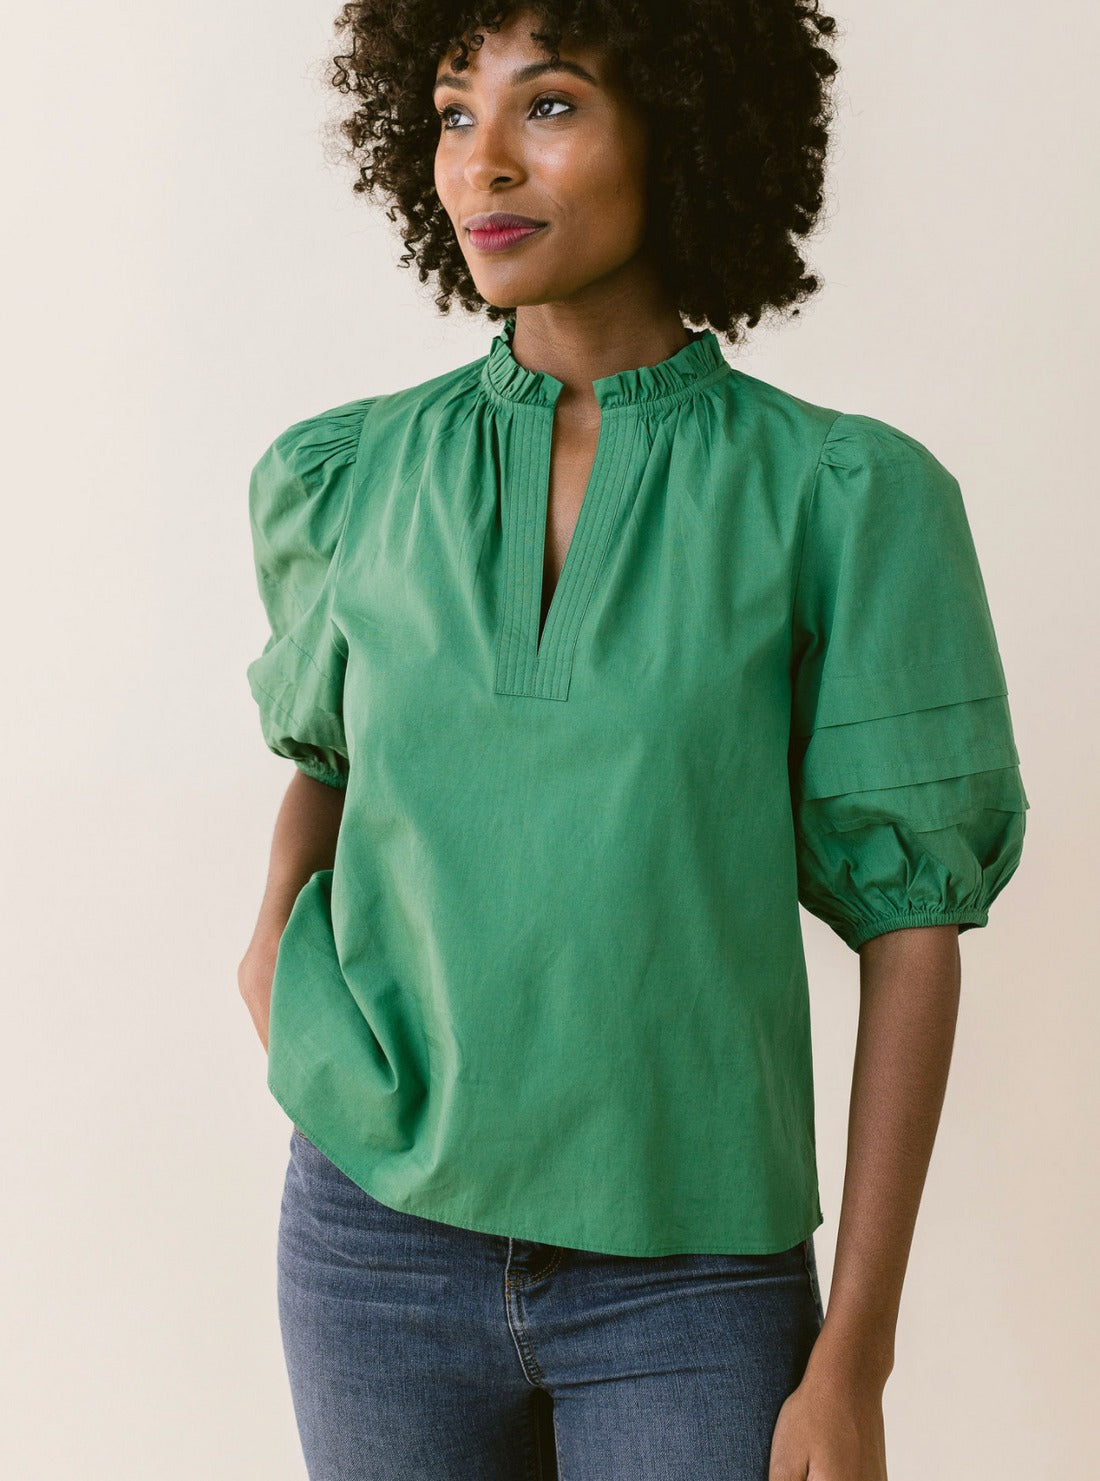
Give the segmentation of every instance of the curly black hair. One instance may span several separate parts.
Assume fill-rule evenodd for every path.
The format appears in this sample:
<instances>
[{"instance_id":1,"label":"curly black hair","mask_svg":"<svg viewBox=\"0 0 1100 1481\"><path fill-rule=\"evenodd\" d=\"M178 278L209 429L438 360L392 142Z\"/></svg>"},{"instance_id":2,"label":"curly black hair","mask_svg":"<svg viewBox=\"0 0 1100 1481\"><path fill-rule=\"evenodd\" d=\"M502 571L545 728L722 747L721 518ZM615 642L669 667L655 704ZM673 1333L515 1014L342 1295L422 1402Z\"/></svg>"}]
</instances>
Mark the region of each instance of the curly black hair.
<instances>
[{"instance_id":1,"label":"curly black hair","mask_svg":"<svg viewBox=\"0 0 1100 1481\"><path fill-rule=\"evenodd\" d=\"M433 181L439 127L431 95L439 59L448 54L456 72L468 66L469 50L514 13L530 10L539 20L538 42L554 56L565 39L609 46L630 97L641 107L650 126L647 189L647 241L668 292L684 318L737 341L769 311L783 311L819 290L820 279L809 272L794 240L809 235L821 210L832 104L828 85L838 66L822 39L831 39L837 24L811 0L517 0L476 11L464 0L361 0L343 5L333 27L347 36L347 53L332 58L331 86L356 98L354 110L336 123L346 157L359 165L354 190L384 197L391 222L401 217L402 267L416 262L421 283L437 276L436 306L447 314L453 300L496 321L516 310L487 303L478 292Z\"/></svg>"}]
</instances>

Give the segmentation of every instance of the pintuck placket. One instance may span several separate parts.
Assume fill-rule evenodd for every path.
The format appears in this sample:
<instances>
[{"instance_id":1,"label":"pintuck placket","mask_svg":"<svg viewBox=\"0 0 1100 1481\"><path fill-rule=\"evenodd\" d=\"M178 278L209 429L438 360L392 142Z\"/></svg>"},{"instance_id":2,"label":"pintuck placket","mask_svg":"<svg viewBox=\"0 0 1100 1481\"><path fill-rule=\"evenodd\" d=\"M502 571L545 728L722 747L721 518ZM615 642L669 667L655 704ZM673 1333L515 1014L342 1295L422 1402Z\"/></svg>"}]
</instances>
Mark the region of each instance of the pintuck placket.
<instances>
[{"instance_id":1,"label":"pintuck placket","mask_svg":"<svg viewBox=\"0 0 1100 1481\"><path fill-rule=\"evenodd\" d=\"M629 511L630 499L659 428L661 415L730 373L714 334L694 332L691 341L660 365L631 369L594 380L593 390L600 409L600 430L589 481L540 638L540 623L554 414L563 383L551 374L522 367L511 352L514 320L507 320L485 363L482 382L494 407L506 422L507 461L502 482L502 506L505 525L505 593L498 641L495 693L556 700L566 700L578 632L605 563L608 548Z\"/></svg>"}]
</instances>

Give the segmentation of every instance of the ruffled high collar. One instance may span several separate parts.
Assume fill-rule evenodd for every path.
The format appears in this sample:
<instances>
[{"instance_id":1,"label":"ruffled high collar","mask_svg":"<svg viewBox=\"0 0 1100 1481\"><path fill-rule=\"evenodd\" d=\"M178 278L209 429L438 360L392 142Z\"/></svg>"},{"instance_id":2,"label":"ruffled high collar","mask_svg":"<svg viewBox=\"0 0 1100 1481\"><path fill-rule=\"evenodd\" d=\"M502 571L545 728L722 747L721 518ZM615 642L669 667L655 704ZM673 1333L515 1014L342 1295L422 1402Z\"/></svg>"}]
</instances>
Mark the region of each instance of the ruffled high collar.
<instances>
[{"instance_id":1,"label":"ruffled high collar","mask_svg":"<svg viewBox=\"0 0 1100 1481\"><path fill-rule=\"evenodd\" d=\"M680 401L731 370L713 330L691 331L692 340L671 356L656 364L629 369L593 380L594 393L601 409L629 405L644 406L663 401ZM512 344L516 322L514 316L505 320L498 335L493 339L480 376L485 387L508 401L553 407L564 384L547 372L528 369L515 360Z\"/></svg>"}]
</instances>

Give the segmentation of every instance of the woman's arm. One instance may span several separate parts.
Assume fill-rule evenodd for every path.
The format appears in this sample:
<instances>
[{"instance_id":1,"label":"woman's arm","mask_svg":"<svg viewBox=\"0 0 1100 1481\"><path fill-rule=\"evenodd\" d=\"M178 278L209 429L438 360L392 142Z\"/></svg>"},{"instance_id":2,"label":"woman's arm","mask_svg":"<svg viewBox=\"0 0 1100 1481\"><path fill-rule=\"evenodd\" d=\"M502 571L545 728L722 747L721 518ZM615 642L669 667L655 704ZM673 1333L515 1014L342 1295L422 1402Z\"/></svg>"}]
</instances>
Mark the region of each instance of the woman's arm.
<instances>
[{"instance_id":1,"label":"woman's arm","mask_svg":"<svg viewBox=\"0 0 1100 1481\"><path fill-rule=\"evenodd\" d=\"M773 1437L772 1474L783 1478L810 1475L817 1481L884 1481L887 1475L882 1393L893 1366L895 1334L903 1282L919 1206L944 1097L957 1019L961 979L957 925L898 929L873 938L860 949L860 1008L850 1107L846 1168L836 1250L825 1322L814 1345L803 1379L782 1408Z\"/></svg>"},{"instance_id":2,"label":"woman's arm","mask_svg":"<svg viewBox=\"0 0 1100 1481\"><path fill-rule=\"evenodd\" d=\"M895 1333L906 1266L945 1093L959 1006L961 971L957 925L899 929L871 939L860 951L860 1006L849 1117L846 1170L826 1320L813 1351L813 1365L845 1370L884 1385L893 1366Z\"/></svg>"},{"instance_id":3,"label":"woman's arm","mask_svg":"<svg viewBox=\"0 0 1100 1481\"><path fill-rule=\"evenodd\" d=\"M268 1020L272 983L279 941L298 893L314 872L332 867L345 798L345 790L324 784L296 769L277 815L264 894L253 936L238 967L238 985L266 1052L268 1045Z\"/></svg>"}]
</instances>

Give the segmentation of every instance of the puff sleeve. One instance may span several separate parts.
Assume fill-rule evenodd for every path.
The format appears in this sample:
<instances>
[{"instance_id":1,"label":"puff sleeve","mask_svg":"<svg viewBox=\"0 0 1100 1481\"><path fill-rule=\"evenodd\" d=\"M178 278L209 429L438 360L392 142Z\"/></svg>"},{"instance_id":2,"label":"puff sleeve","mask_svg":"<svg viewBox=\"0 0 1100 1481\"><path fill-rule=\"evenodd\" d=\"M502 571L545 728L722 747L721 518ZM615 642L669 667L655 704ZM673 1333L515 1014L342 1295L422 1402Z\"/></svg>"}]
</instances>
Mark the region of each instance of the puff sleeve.
<instances>
[{"instance_id":1,"label":"puff sleeve","mask_svg":"<svg viewBox=\"0 0 1100 1481\"><path fill-rule=\"evenodd\" d=\"M261 654L247 666L247 680L258 707L263 737L272 752L292 760L305 774L336 788L348 784L349 760L342 705L346 653L331 621L331 599L336 555L349 506L361 427L371 400L357 400L294 424L276 438L252 469L249 487L249 511L257 582L271 631Z\"/></svg>"},{"instance_id":2,"label":"puff sleeve","mask_svg":"<svg viewBox=\"0 0 1100 1481\"><path fill-rule=\"evenodd\" d=\"M856 951L871 938L901 927L957 924L960 931L987 924L989 907L1012 876L1021 856L1028 802L1021 779L1002 662L959 483L919 441L872 417L841 413L830 426L820 457L806 523L794 605L790 777L800 902Z\"/></svg>"}]
</instances>

